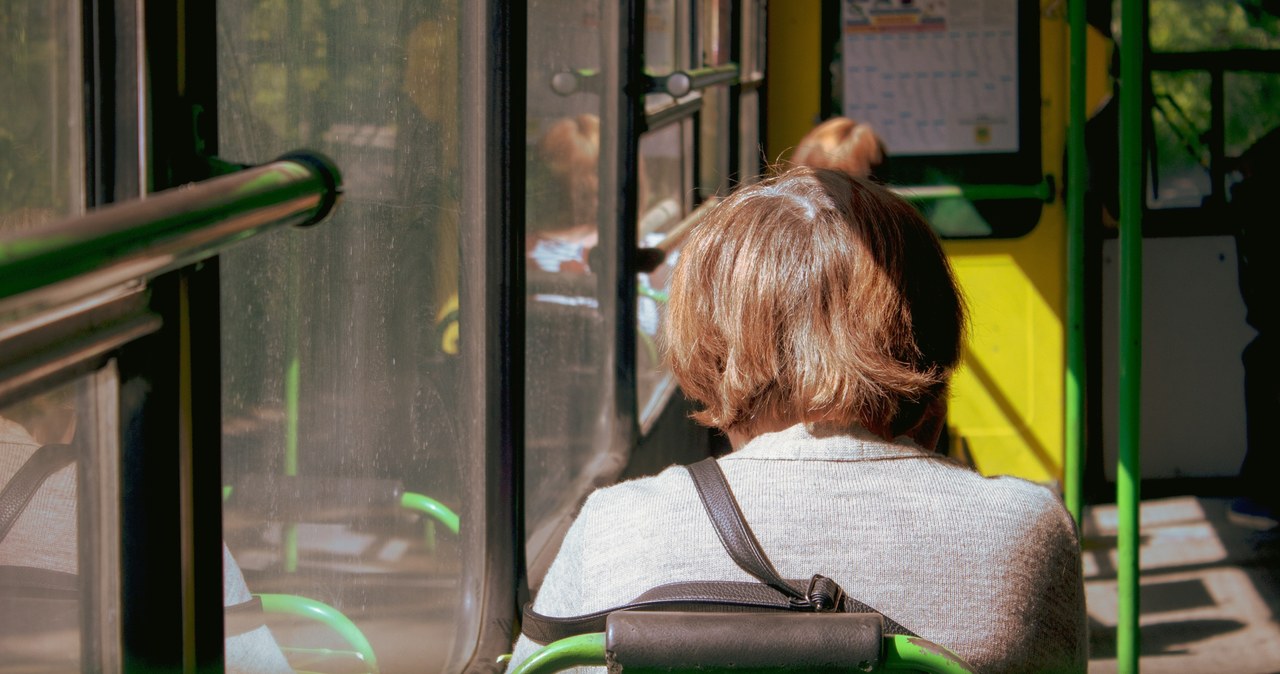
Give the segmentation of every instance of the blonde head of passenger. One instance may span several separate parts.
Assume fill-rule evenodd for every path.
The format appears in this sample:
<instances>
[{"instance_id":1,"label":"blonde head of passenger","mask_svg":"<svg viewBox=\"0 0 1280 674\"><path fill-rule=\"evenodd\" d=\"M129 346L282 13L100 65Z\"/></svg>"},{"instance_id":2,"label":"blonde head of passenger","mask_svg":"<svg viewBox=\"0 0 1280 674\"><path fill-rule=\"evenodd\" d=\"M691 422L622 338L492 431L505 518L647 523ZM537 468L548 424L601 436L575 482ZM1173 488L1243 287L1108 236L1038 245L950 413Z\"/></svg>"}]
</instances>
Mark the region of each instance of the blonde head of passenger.
<instances>
[{"instance_id":1,"label":"blonde head of passenger","mask_svg":"<svg viewBox=\"0 0 1280 674\"><path fill-rule=\"evenodd\" d=\"M837 117L825 121L810 130L798 144L790 160L792 164L842 171L858 177L867 177L884 162L886 154L882 141L868 124L860 124L849 118Z\"/></svg>"},{"instance_id":2,"label":"blonde head of passenger","mask_svg":"<svg viewBox=\"0 0 1280 674\"><path fill-rule=\"evenodd\" d=\"M563 118L551 125L537 143L538 156L555 186L550 216L542 227L558 228L595 223L598 217L599 189L598 168L600 140L600 119L593 114L581 114L576 116Z\"/></svg>"},{"instance_id":3,"label":"blonde head of passenger","mask_svg":"<svg viewBox=\"0 0 1280 674\"><path fill-rule=\"evenodd\" d=\"M965 308L950 267L932 230L913 207L870 181L837 171L797 166L767 180L739 190L713 209L686 241L673 274L665 333L666 357L684 392L702 407L693 419L742 439L802 422L862 427L886 439L918 433L943 413L949 378L959 361L965 326Z\"/></svg>"}]
</instances>

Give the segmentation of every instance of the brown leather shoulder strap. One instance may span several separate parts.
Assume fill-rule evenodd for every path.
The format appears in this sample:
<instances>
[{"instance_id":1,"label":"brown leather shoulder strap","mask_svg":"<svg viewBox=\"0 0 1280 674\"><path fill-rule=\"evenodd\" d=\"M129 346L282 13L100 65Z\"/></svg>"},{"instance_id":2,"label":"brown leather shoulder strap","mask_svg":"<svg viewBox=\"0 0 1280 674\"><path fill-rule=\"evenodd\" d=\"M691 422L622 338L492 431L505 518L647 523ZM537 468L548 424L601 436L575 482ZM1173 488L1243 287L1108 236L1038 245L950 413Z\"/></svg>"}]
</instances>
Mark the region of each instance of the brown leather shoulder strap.
<instances>
[{"instance_id":1,"label":"brown leather shoulder strap","mask_svg":"<svg viewBox=\"0 0 1280 674\"><path fill-rule=\"evenodd\" d=\"M708 458L685 467L695 484L696 490L724 548L739 567L765 584L796 599L805 599L805 595L799 590L786 582L775 569L748 525L717 461L713 458Z\"/></svg>"}]
</instances>

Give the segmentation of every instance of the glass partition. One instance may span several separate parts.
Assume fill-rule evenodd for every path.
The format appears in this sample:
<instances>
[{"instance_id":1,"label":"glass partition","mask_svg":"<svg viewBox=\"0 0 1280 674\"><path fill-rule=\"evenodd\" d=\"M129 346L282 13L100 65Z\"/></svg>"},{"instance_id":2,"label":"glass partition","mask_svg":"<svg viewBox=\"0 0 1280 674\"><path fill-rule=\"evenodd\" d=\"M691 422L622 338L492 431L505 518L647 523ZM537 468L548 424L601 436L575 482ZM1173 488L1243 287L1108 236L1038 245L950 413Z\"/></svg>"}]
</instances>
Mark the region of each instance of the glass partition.
<instances>
[{"instance_id":1,"label":"glass partition","mask_svg":"<svg viewBox=\"0 0 1280 674\"><path fill-rule=\"evenodd\" d=\"M693 120L688 118L641 136L639 149L640 173L643 178L642 217L638 227L638 247L657 246L692 209L694 140ZM669 253L655 270L639 273L637 278L636 333L637 344L636 355L637 404L642 431L654 420L674 388L669 369L662 365L659 348L659 335L665 308L670 273L678 255L678 250Z\"/></svg>"},{"instance_id":2,"label":"glass partition","mask_svg":"<svg viewBox=\"0 0 1280 674\"><path fill-rule=\"evenodd\" d=\"M44 0L14 0L0 3L0 90L6 94L0 105L0 234L31 228L82 210L84 197L83 119L79 3L51 3Z\"/></svg>"},{"instance_id":3,"label":"glass partition","mask_svg":"<svg viewBox=\"0 0 1280 674\"><path fill-rule=\"evenodd\" d=\"M458 643L465 652L477 634L474 587L463 582L466 565L483 568L483 446L467 429L480 412L466 393L483 385L462 363L482 345L462 342L469 288L461 288L459 230L471 215L463 211L459 64L464 60L459 24L464 4L456 0L368 3L238 0L218 3L220 156L237 161L260 162L296 146L320 149L341 166L346 183L343 201L324 227L289 231L239 248L222 258L222 319L224 527L227 546L250 591L291 597L267 613L267 623L293 668L340 670L362 660L358 649L331 627L289 616L288 601L318 601L337 609L367 638L382 672L445 670Z\"/></svg>"},{"instance_id":4,"label":"glass partition","mask_svg":"<svg viewBox=\"0 0 1280 674\"><path fill-rule=\"evenodd\" d=\"M114 461L118 451L114 429L116 377L111 367L0 408L0 486L6 502L20 507L0 513L0 661L5 671L114 671L118 666L119 621L117 480Z\"/></svg>"},{"instance_id":5,"label":"glass partition","mask_svg":"<svg viewBox=\"0 0 1280 674\"><path fill-rule=\"evenodd\" d=\"M525 441L526 533L531 585L537 586L558 545L559 537L579 503L594 486L598 477L619 463L610 453L615 423L614 320L602 298L612 280L601 276L608 257L616 254L600 247L601 228L613 226L617 213L601 212L601 194L614 186L602 184L601 139L616 137L617 129L601 128L613 122L603 112L606 82L602 52L607 31L618 29L601 25L604 9L598 0L533 0L528 5L527 116L526 284ZM573 91L554 86L554 80L568 73L591 73Z\"/></svg>"}]
</instances>

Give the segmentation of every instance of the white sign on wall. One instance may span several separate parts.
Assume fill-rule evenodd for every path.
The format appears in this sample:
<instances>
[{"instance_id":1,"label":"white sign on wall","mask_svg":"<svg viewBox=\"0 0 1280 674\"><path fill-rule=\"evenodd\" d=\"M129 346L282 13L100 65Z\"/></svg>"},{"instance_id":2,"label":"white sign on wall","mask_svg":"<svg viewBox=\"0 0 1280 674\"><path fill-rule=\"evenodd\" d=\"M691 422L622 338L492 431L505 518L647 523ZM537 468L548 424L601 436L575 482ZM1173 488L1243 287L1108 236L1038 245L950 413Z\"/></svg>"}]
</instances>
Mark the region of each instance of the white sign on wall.
<instances>
[{"instance_id":1,"label":"white sign on wall","mask_svg":"<svg viewBox=\"0 0 1280 674\"><path fill-rule=\"evenodd\" d=\"M844 116L870 123L884 139L890 155L926 155L1018 152L1019 146L1018 93L1017 0L842 0L842 67Z\"/></svg>"}]
</instances>

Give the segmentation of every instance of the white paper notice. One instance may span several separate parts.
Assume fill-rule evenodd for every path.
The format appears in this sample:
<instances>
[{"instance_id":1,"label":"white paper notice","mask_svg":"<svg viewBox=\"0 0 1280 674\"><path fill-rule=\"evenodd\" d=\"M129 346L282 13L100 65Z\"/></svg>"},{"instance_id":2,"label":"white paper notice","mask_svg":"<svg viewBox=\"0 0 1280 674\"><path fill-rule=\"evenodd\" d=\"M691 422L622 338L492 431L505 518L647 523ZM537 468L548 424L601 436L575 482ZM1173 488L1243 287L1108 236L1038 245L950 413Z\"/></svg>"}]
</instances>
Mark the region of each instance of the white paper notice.
<instances>
[{"instance_id":1,"label":"white paper notice","mask_svg":"<svg viewBox=\"0 0 1280 674\"><path fill-rule=\"evenodd\" d=\"M884 140L890 156L1018 152L1017 0L842 0L843 115L870 124Z\"/></svg>"}]
</instances>

